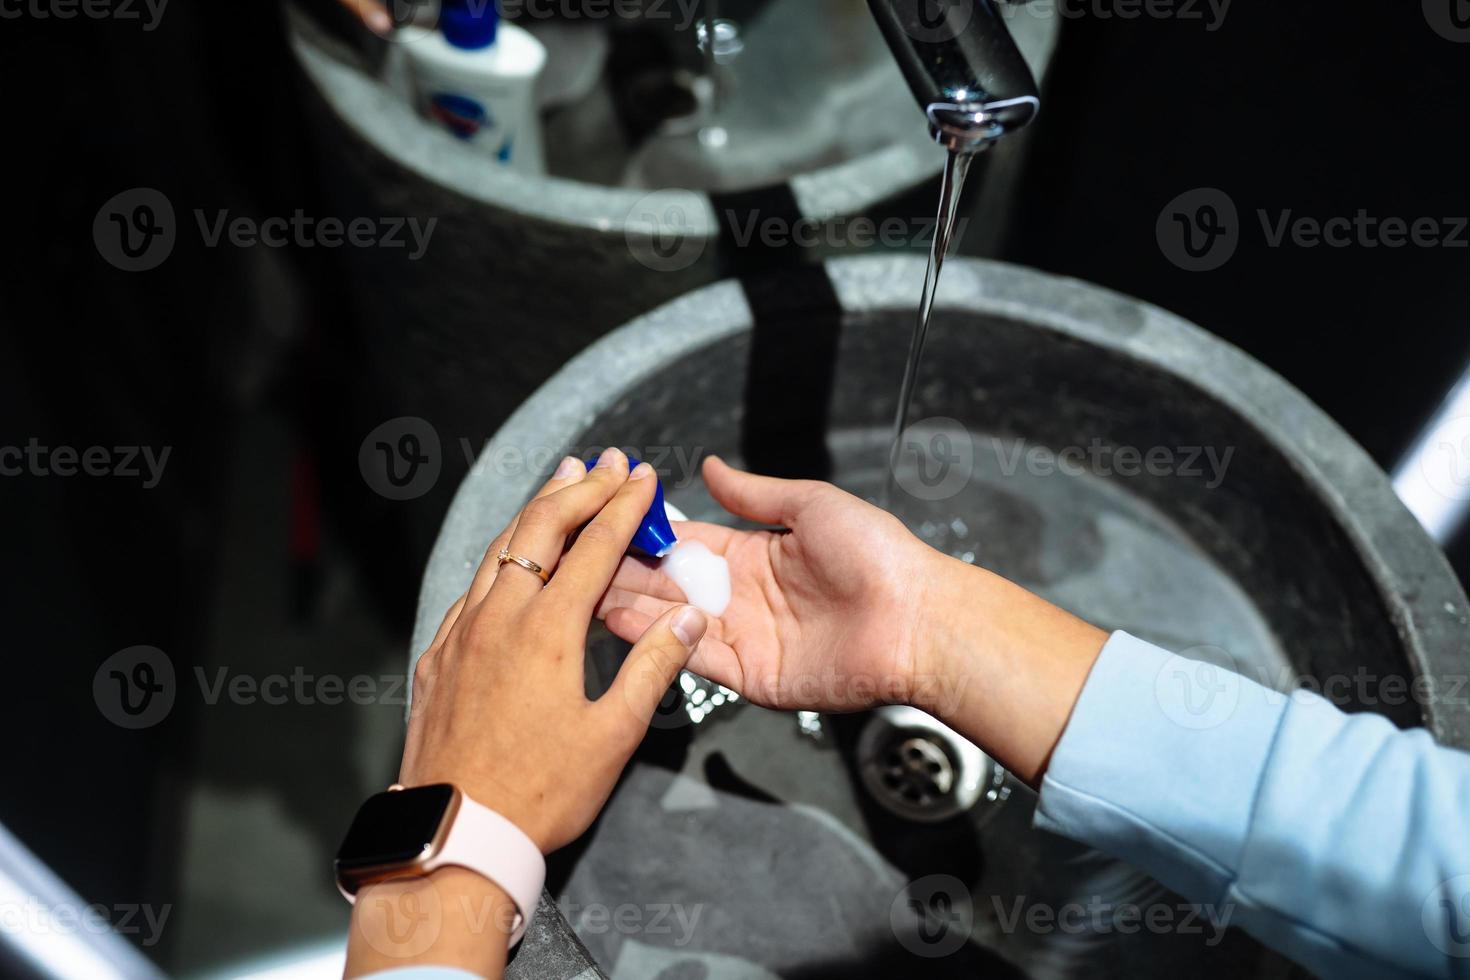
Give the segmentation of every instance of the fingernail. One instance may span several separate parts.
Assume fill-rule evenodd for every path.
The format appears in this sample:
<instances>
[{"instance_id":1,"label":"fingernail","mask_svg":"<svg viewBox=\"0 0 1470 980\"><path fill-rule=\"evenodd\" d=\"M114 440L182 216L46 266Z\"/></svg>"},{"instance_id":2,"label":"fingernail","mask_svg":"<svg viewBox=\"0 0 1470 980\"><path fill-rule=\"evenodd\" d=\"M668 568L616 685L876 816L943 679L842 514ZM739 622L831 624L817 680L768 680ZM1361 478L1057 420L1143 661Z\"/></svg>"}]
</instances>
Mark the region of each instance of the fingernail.
<instances>
[{"instance_id":1,"label":"fingernail","mask_svg":"<svg viewBox=\"0 0 1470 980\"><path fill-rule=\"evenodd\" d=\"M600 454L596 468L607 468L613 466L615 462L622 460L625 456L620 450L614 447L609 447Z\"/></svg>"},{"instance_id":2,"label":"fingernail","mask_svg":"<svg viewBox=\"0 0 1470 980\"><path fill-rule=\"evenodd\" d=\"M391 17L385 10L375 9L368 13L369 28L382 35L392 34L394 27Z\"/></svg>"},{"instance_id":3,"label":"fingernail","mask_svg":"<svg viewBox=\"0 0 1470 980\"><path fill-rule=\"evenodd\" d=\"M708 625L706 615L700 610L692 606L687 606L674 617L671 623L671 629L675 636L688 648L692 648L701 640L705 633Z\"/></svg>"},{"instance_id":4,"label":"fingernail","mask_svg":"<svg viewBox=\"0 0 1470 980\"><path fill-rule=\"evenodd\" d=\"M581 472L585 472L584 464L574 457L568 456L562 460L554 474L554 478L559 480L567 479Z\"/></svg>"},{"instance_id":5,"label":"fingernail","mask_svg":"<svg viewBox=\"0 0 1470 980\"><path fill-rule=\"evenodd\" d=\"M653 475L654 471L650 464L646 462L642 462L636 467L635 467L630 475L630 480L641 480Z\"/></svg>"}]
</instances>

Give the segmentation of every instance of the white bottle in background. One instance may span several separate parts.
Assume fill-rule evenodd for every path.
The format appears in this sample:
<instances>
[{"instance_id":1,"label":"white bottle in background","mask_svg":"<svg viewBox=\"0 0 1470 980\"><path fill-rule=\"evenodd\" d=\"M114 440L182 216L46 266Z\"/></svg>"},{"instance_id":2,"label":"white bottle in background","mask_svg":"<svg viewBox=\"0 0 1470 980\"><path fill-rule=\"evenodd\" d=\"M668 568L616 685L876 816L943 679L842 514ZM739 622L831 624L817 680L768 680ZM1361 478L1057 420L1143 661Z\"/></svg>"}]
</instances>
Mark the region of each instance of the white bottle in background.
<instances>
[{"instance_id":1,"label":"white bottle in background","mask_svg":"<svg viewBox=\"0 0 1470 980\"><path fill-rule=\"evenodd\" d=\"M544 157L535 94L536 81L547 60L544 46L518 25L500 21L495 0L442 0L439 29L403 45L417 110L488 158L525 174L544 173Z\"/></svg>"}]
</instances>

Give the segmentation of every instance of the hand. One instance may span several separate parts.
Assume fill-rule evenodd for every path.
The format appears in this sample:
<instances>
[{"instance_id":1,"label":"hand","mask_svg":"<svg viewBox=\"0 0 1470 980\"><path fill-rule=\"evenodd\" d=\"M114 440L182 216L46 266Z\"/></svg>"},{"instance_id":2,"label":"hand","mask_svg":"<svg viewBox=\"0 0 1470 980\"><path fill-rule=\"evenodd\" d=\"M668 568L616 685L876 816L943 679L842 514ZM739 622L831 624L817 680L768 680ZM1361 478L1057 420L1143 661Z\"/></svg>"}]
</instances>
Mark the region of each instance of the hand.
<instances>
[{"instance_id":1,"label":"hand","mask_svg":"<svg viewBox=\"0 0 1470 980\"><path fill-rule=\"evenodd\" d=\"M906 702L941 718L1033 786L1037 785L1107 634L996 575L939 553L918 540L893 516L827 484L753 476L712 458L705 462L703 476L714 499L738 517L788 528L788 532L742 531L701 523L679 524L678 537L701 541L730 562L732 601L689 662L690 669L765 706L788 710L851 711L886 702ZM613 632L630 641L684 598L677 586L653 566L625 558L598 611Z\"/></svg>"},{"instance_id":2,"label":"hand","mask_svg":"<svg viewBox=\"0 0 1470 980\"><path fill-rule=\"evenodd\" d=\"M791 532L743 531L706 523L680 523L675 530L680 539L699 541L727 559L731 576L731 602L690 661L690 669L768 708L855 711L876 703L909 701L924 657L924 618L929 611L926 591L946 558L916 539L895 517L829 484L762 477L736 470L714 456L705 461L702 474L713 498L733 514L755 522L788 528ZM598 611L612 632L630 642L685 598L681 590L657 568L630 557L624 561Z\"/></svg>"},{"instance_id":3,"label":"hand","mask_svg":"<svg viewBox=\"0 0 1470 980\"><path fill-rule=\"evenodd\" d=\"M518 825L546 854L574 840L592 823L645 732L657 705L705 631L706 617L695 608L672 606L642 632L611 690L595 703L586 700L584 684L584 648L592 615L654 496L656 481L645 463L629 474L627 457L615 449L604 453L592 472L570 457L510 526L492 542L467 594L454 604L415 670L412 712L399 781L407 787L448 781ZM495 558L502 548L541 564L553 576L545 588L535 574L510 563L500 568ZM563 554L567 541L585 524L572 547Z\"/></svg>"},{"instance_id":4,"label":"hand","mask_svg":"<svg viewBox=\"0 0 1470 980\"><path fill-rule=\"evenodd\" d=\"M467 593L452 606L414 672L413 706L399 780L408 787L445 782L458 785L469 797L513 821L545 854L579 837L595 819L668 688L706 631L706 615L689 606L671 607L639 637L610 691L595 703L584 696L584 655L587 630L595 608L652 501L657 481L646 463L629 474L627 456L610 448L591 472L571 457L491 545ZM502 975L513 905L497 884L466 869L446 866L425 877L383 882L361 890L353 911L346 976L417 963L458 967L492 978ZM401 901L446 911L435 917L431 940L420 949L416 928L403 940L390 912ZM502 548L539 564L552 575L549 585L527 569L495 560Z\"/></svg>"},{"instance_id":5,"label":"hand","mask_svg":"<svg viewBox=\"0 0 1470 980\"><path fill-rule=\"evenodd\" d=\"M339 3L353 13L368 29L385 38L393 33L394 24L385 6L378 0L338 0Z\"/></svg>"}]
</instances>

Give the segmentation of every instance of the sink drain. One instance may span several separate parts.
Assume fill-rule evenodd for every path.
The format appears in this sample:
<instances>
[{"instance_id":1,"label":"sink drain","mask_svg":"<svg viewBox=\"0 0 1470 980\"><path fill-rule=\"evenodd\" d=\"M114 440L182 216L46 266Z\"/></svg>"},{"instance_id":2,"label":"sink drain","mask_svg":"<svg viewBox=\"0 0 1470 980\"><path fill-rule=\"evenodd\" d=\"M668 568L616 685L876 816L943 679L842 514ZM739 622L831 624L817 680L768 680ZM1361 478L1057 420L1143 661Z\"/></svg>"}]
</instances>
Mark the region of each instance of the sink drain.
<instances>
[{"instance_id":1,"label":"sink drain","mask_svg":"<svg viewBox=\"0 0 1470 980\"><path fill-rule=\"evenodd\" d=\"M948 757L937 743L925 736L916 736L905 740L884 758L880 778L885 789L911 806L928 807L936 804L949 794L954 784L954 771Z\"/></svg>"},{"instance_id":2,"label":"sink drain","mask_svg":"<svg viewBox=\"0 0 1470 980\"><path fill-rule=\"evenodd\" d=\"M936 719L916 709L905 707L886 707L874 712L858 741L858 761L863 782L870 794L884 807L900 817L921 822L939 822L971 809L983 798L996 804L1009 796L1005 771L975 746Z\"/></svg>"}]
</instances>

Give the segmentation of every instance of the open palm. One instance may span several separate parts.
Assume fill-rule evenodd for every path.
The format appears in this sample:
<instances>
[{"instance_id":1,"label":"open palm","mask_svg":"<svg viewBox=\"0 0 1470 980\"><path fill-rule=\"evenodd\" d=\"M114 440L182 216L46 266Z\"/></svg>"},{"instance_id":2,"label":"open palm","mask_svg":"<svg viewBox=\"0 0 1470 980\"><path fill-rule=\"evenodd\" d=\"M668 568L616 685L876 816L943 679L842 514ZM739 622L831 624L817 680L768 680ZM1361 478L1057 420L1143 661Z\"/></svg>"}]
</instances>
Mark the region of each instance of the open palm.
<instances>
[{"instance_id":1,"label":"open palm","mask_svg":"<svg viewBox=\"0 0 1470 980\"><path fill-rule=\"evenodd\" d=\"M713 497L731 513L751 521L783 527L786 531L746 531L697 522L676 524L678 538L699 541L729 562L732 599L721 617L715 618L688 667L766 707L840 711L905 700L914 672L916 637L928 564L937 556L887 513L828 484L761 477L739 471L713 457L707 460L702 474ZM652 563L627 557L598 609L611 631L632 643L666 610L685 601L682 591Z\"/></svg>"}]
</instances>

